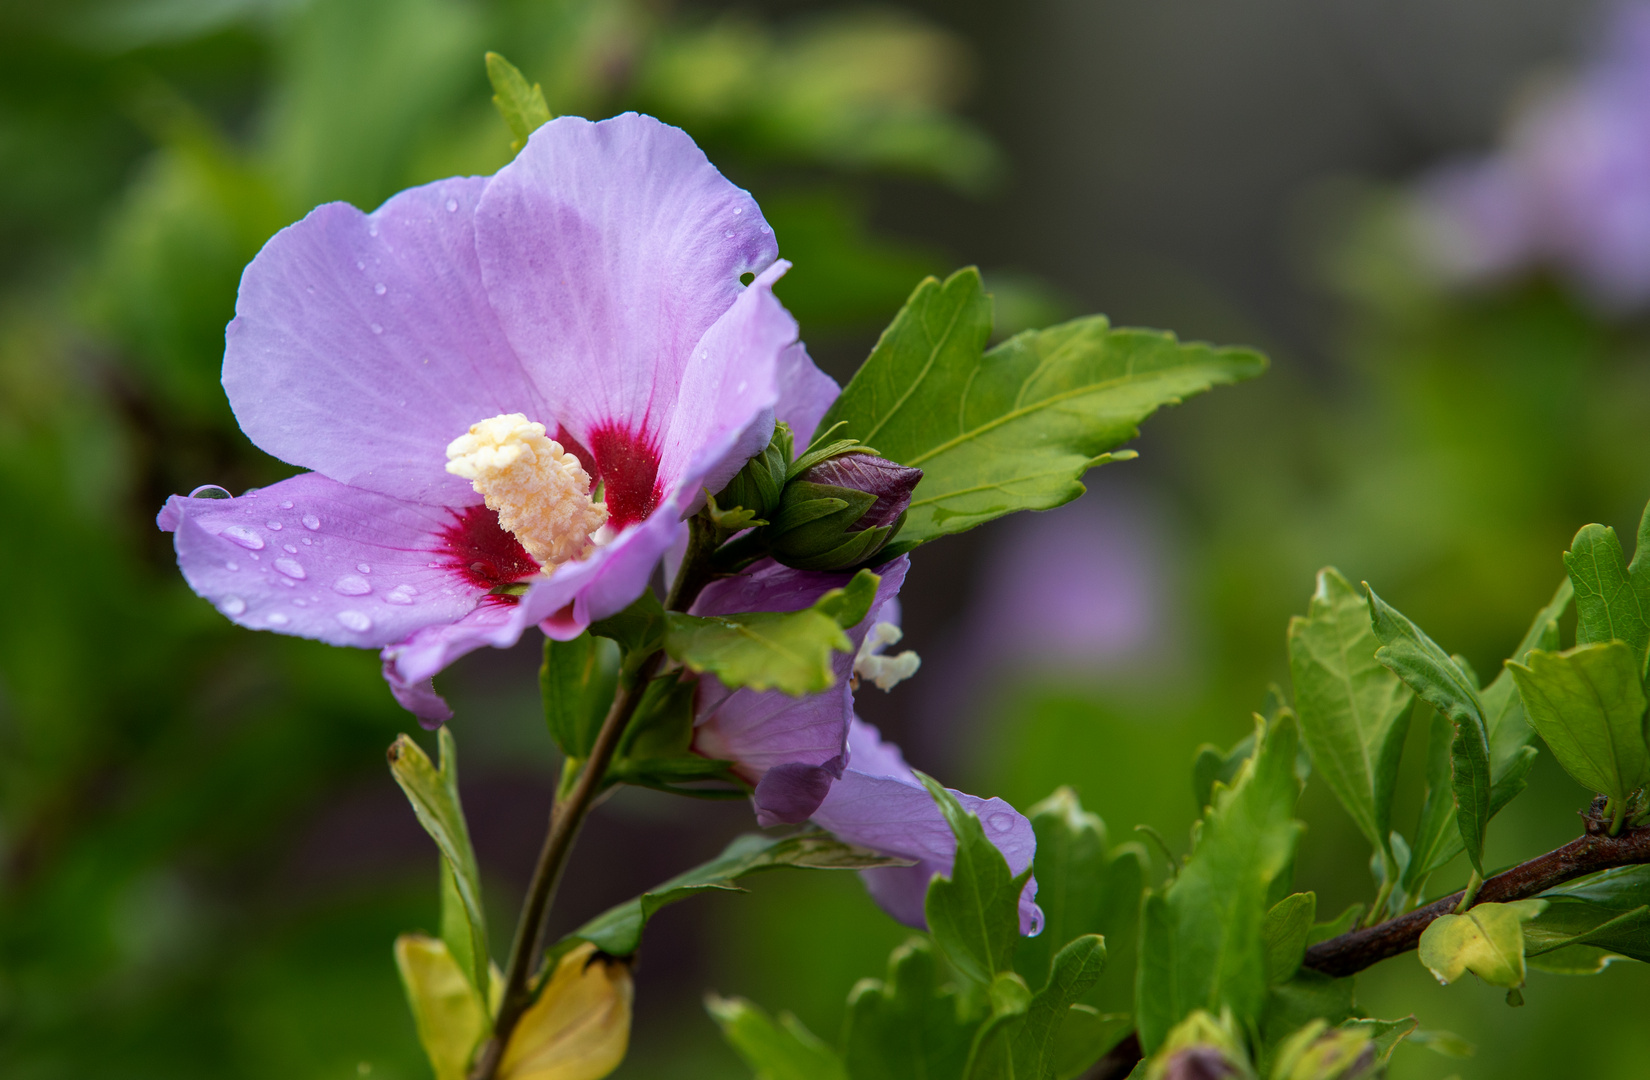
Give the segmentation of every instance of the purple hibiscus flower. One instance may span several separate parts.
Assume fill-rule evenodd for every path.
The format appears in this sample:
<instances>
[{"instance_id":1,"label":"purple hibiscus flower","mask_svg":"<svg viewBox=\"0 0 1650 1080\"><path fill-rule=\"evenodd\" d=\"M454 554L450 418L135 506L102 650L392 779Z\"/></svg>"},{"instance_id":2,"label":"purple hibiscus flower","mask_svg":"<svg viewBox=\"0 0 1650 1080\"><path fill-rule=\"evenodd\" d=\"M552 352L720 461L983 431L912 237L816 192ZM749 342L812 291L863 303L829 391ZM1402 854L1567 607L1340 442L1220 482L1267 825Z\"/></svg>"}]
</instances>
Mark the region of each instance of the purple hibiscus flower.
<instances>
[{"instance_id":1,"label":"purple hibiscus flower","mask_svg":"<svg viewBox=\"0 0 1650 1080\"><path fill-rule=\"evenodd\" d=\"M483 645L510 646L533 624L563 640L634 601L705 489L717 490L769 440L782 390L809 412L824 380L796 342L796 325L770 291L786 266L753 198L723 178L686 134L646 116L629 114L597 123L566 116L538 129L517 158L492 177L452 178L400 193L370 215L345 204L326 204L272 238L243 273L222 379L241 428L266 452L313 471L230 500L173 496L161 513L189 585L240 625L382 650L385 675L400 702L428 723L451 715L429 680L456 657Z\"/></svg>"}]
</instances>

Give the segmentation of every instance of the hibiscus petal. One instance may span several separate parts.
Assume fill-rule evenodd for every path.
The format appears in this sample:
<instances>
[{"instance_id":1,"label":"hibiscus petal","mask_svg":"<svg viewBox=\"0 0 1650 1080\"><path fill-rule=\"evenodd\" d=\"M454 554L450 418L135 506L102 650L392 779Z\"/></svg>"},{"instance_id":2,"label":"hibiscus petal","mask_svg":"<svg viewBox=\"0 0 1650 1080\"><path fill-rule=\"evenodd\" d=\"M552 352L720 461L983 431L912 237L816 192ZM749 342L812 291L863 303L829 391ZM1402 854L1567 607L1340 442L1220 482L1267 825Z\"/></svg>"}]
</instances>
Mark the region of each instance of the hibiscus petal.
<instances>
[{"instance_id":1,"label":"hibiscus petal","mask_svg":"<svg viewBox=\"0 0 1650 1080\"><path fill-rule=\"evenodd\" d=\"M841 839L890 855L918 860L915 866L878 868L861 872L872 895L895 919L918 928L926 927L923 904L931 877L951 873L956 851L955 838L935 803L893 744L883 742L877 729L854 718L849 736L850 756L847 766L811 818ZM988 838L997 846L1016 875L1030 866L1035 852L1035 835L1028 820L999 798L983 799L948 789L981 822ZM1034 934L1042 930L1042 913L1035 903L1036 881L1032 877L1021 892L1020 905L1021 933Z\"/></svg>"},{"instance_id":2,"label":"hibiscus petal","mask_svg":"<svg viewBox=\"0 0 1650 1080\"><path fill-rule=\"evenodd\" d=\"M679 482L694 479L681 471L662 471L661 460L669 454L672 470L686 470L706 441L702 432L672 431L677 411L725 431L730 442L698 467L708 470L772 403L771 356L764 388L760 366L746 372L706 336L746 291L739 276L768 269L778 255L773 235L751 196L726 180L685 133L646 116L627 114L597 123L563 116L536 130L520 154L491 180L477 213L477 240L483 277L505 333L565 428L598 465L614 518L621 525L643 518ZM742 379L752 400L734 417L721 412ZM748 302L769 325L778 306L763 289Z\"/></svg>"},{"instance_id":3,"label":"hibiscus petal","mask_svg":"<svg viewBox=\"0 0 1650 1080\"><path fill-rule=\"evenodd\" d=\"M428 626L450 623L467 614L487 592L454 571L444 538L456 518L453 510L400 500L340 484L316 473L304 474L234 499L170 498L159 523L174 533L179 565L190 587L239 625L359 647L377 647L401 640Z\"/></svg>"},{"instance_id":4,"label":"hibiscus petal","mask_svg":"<svg viewBox=\"0 0 1650 1080\"><path fill-rule=\"evenodd\" d=\"M475 209L488 180L480 177L447 179L399 193L370 215L344 203L326 204L270 239L243 274L233 323L228 326L223 381L240 426L258 446L285 461L315 470L342 483L415 501L454 506L480 503L468 482L445 472L445 446L479 420L514 411L548 421L546 403L510 348L487 299L475 246Z\"/></svg>"},{"instance_id":5,"label":"hibiscus petal","mask_svg":"<svg viewBox=\"0 0 1650 1080\"><path fill-rule=\"evenodd\" d=\"M799 341L788 348L781 357L778 373L778 402L775 408L776 418L789 424L798 456L814 437L819 421L840 394L840 388L834 379L816 366L809 356L804 345Z\"/></svg>"}]
</instances>

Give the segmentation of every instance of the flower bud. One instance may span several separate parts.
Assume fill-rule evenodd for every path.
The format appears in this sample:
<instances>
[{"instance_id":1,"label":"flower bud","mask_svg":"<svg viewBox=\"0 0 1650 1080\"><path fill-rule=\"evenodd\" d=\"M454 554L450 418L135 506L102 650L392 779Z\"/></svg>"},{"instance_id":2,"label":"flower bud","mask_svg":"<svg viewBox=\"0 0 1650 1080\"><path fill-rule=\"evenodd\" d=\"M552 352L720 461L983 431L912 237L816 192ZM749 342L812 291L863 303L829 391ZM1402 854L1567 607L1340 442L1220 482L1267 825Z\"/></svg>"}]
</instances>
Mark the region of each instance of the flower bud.
<instances>
[{"instance_id":1,"label":"flower bud","mask_svg":"<svg viewBox=\"0 0 1650 1080\"><path fill-rule=\"evenodd\" d=\"M724 511L740 507L750 510L758 519L769 519L778 508L793 454L792 432L784 422L779 422L767 447L749 461L725 488L715 496L716 504Z\"/></svg>"},{"instance_id":2,"label":"flower bud","mask_svg":"<svg viewBox=\"0 0 1650 1080\"><path fill-rule=\"evenodd\" d=\"M803 570L841 570L866 562L884 548L902 526L914 488L923 475L921 469L909 468L865 452L849 452L811 465L785 487L779 506L764 534L769 549L779 562Z\"/></svg>"}]
</instances>

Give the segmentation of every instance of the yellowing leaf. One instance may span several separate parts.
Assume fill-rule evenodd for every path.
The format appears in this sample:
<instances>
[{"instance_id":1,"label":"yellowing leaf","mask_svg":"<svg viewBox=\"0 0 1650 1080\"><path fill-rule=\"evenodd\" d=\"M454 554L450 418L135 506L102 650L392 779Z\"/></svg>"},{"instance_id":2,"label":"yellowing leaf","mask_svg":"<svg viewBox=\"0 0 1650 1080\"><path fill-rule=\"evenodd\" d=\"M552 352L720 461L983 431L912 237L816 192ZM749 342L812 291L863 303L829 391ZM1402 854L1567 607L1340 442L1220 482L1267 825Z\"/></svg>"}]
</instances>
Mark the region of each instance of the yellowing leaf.
<instances>
[{"instance_id":1,"label":"yellowing leaf","mask_svg":"<svg viewBox=\"0 0 1650 1080\"><path fill-rule=\"evenodd\" d=\"M523 1014L505 1050L497 1074L499 1080L598 1080L616 1069L626 1053L630 1028L633 986L628 964L596 952L593 945L583 944L565 953L534 1004Z\"/></svg>"},{"instance_id":2,"label":"yellowing leaf","mask_svg":"<svg viewBox=\"0 0 1650 1080\"><path fill-rule=\"evenodd\" d=\"M1463 915L1444 915L1433 921L1422 934L1418 948L1419 959L1444 984L1452 983L1468 970L1493 985L1512 988L1521 986L1525 979L1524 943L1522 925L1542 912L1547 905L1543 900L1532 899L1510 903L1487 903L1476 905Z\"/></svg>"},{"instance_id":3,"label":"yellowing leaf","mask_svg":"<svg viewBox=\"0 0 1650 1080\"><path fill-rule=\"evenodd\" d=\"M415 1021L419 1038L431 1062L436 1080L464 1080L472 1052L488 1029L489 1019L476 992L442 940L418 934L404 934L396 940L394 950L397 964Z\"/></svg>"}]
</instances>

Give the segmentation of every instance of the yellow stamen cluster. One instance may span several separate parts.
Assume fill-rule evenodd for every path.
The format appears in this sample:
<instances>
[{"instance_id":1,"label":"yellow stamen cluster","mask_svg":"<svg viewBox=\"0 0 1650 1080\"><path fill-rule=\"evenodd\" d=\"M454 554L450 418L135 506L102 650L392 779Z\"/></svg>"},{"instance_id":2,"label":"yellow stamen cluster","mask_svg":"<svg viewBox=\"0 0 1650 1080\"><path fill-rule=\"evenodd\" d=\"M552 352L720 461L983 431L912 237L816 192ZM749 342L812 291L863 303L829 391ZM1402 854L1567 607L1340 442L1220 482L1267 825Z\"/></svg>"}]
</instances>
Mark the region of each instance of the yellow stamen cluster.
<instances>
[{"instance_id":1,"label":"yellow stamen cluster","mask_svg":"<svg viewBox=\"0 0 1650 1080\"><path fill-rule=\"evenodd\" d=\"M591 479L576 457L546 435L546 428L518 413L497 416L472 425L468 432L448 445L446 471L472 481L473 488L498 515L501 526L514 534L528 553L547 571L562 563L585 556L592 546L590 538L609 517L605 505L591 501Z\"/></svg>"}]
</instances>

